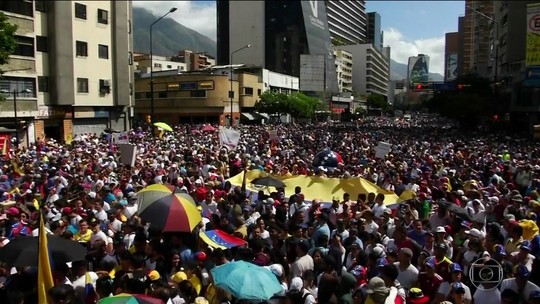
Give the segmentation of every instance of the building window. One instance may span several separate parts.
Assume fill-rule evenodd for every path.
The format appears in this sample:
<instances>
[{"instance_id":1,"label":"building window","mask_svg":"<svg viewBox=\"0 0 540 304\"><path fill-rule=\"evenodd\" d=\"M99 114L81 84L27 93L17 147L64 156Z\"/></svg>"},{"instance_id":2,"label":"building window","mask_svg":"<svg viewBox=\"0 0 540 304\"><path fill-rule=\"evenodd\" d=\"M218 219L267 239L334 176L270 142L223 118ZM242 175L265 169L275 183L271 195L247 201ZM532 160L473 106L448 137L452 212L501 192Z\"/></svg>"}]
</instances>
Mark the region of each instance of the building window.
<instances>
[{"instance_id":1,"label":"building window","mask_svg":"<svg viewBox=\"0 0 540 304\"><path fill-rule=\"evenodd\" d=\"M80 41L76 41L76 56L81 57L87 57L88 55L88 46L87 42Z\"/></svg>"},{"instance_id":2,"label":"building window","mask_svg":"<svg viewBox=\"0 0 540 304\"><path fill-rule=\"evenodd\" d=\"M75 3L75 17L77 18L86 20L87 18L87 14L86 5L78 3Z\"/></svg>"},{"instance_id":3,"label":"building window","mask_svg":"<svg viewBox=\"0 0 540 304\"><path fill-rule=\"evenodd\" d=\"M160 68L163 66L159 63L154 63L154 68Z\"/></svg>"},{"instance_id":4,"label":"building window","mask_svg":"<svg viewBox=\"0 0 540 304\"><path fill-rule=\"evenodd\" d=\"M190 97L195 98L206 98L206 90L194 90L190 91Z\"/></svg>"},{"instance_id":5,"label":"building window","mask_svg":"<svg viewBox=\"0 0 540 304\"><path fill-rule=\"evenodd\" d=\"M110 80L100 79L99 82L99 90L101 94L105 94L110 93L110 89L111 85Z\"/></svg>"},{"instance_id":6,"label":"building window","mask_svg":"<svg viewBox=\"0 0 540 304\"><path fill-rule=\"evenodd\" d=\"M106 45L100 45L102 44L98 45L98 54L99 58L104 59L108 59L109 57L108 50L108 46Z\"/></svg>"},{"instance_id":7,"label":"building window","mask_svg":"<svg viewBox=\"0 0 540 304\"><path fill-rule=\"evenodd\" d=\"M36 47L37 51L42 52L47 52L48 50L48 42L47 37L43 36L36 36Z\"/></svg>"},{"instance_id":8,"label":"building window","mask_svg":"<svg viewBox=\"0 0 540 304\"><path fill-rule=\"evenodd\" d=\"M80 93L88 93L89 91L88 82L88 78L77 78L77 92Z\"/></svg>"},{"instance_id":9,"label":"building window","mask_svg":"<svg viewBox=\"0 0 540 304\"><path fill-rule=\"evenodd\" d=\"M167 92L158 92L158 98L167 98Z\"/></svg>"},{"instance_id":10,"label":"building window","mask_svg":"<svg viewBox=\"0 0 540 304\"><path fill-rule=\"evenodd\" d=\"M47 1L37 0L35 2L34 0L35 6L35 10L41 12L46 13L47 11Z\"/></svg>"},{"instance_id":11,"label":"building window","mask_svg":"<svg viewBox=\"0 0 540 304\"><path fill-rule=\"evenodd\" d=\"M253 96L253 88L249 87L244 87L244 95L251 96Z\"/></svg>"},{"instance_id":12,"label":"building window","mask_svg":"<svg viewBox=\"0 0 540 304\"><path fill-rule=\"evenodd\" d=\"M38 76L38 91L41 92L49 92L49 77L47 76Z\"/></svg>"},{"instance_id":13,"label":"building window","mask_svg":"<svg viewBox=\"0 0 540 304\"><path fill-rule=\"evenodd\" d=\"M258 96L262 95L261 94L261 89L258 89L257 92Z\"/></svg>"},{"instance_id":14,"label":"building window","mask_svg":"<svg viewBox=\"0 0 540 304\"><path fill-rule=\"evenodd\" d=\"M6 94L11 94L11 98L13 96L13 92L18 92L16 96L23 97L36 97L35 82L35 78L15 77L4 76L0 78L0 92L10 92Z\"/></svg>"},{"instance_id":15,"label":"building window","mask_svg":"<svg viewBox=\"0 0 540 304\"><path fill-rule=\"evenodd\" d=\"M152 96L151 92L145 92L145 97L146 99L150 99Z\"/></svg>"},{"instance_id":16,"label":"building window","mask_svg":"<svg viewBox=\"0 0 540 304\"><path fill-rule=\"evenodd\" d=\"M167 65L167 68L170 68L168 69L172 68L172 65Z\"/></svg>"},{"instance_id":17,"label":"building window","mask_svg":"<svg viewBox=\"0 0 540 304\"><path fill-rule=\"evenodd\" d=\"M8 12L23 15L32 17L33 15L33 5L32 1L0 1L0 11Z\"/></svg>"},{"instance_id":18,"label":"building window","mask_svg":"<svg viewBox=\"0 0 540 304\"><path fill-rule=\"evenodd\" d=\"M34 39L29 37L20 36L16 36L16 47L14 52L13 55L16 55L30 57L34 57Z\"/></svg>"},{"instance_id":19,"label":"building window","mask_svg":"<svg viewBox=\"0 0 540 304\"><path fill-rule=\"evenodd\" d=\"M103 24L108 24L108 12L107 10L99 9L98 8L97 13L98 23Z\"/></svg>"},{"instance_id":20,"label":"building window","mask_svg":"<svg viewBox=\"0 0 540 304\"><path fill-rule=\"evenodd\" d=\"M143 99L145 96L143 92L136 92L135 95L135 99Z\"/></svg>"}]
</instances>

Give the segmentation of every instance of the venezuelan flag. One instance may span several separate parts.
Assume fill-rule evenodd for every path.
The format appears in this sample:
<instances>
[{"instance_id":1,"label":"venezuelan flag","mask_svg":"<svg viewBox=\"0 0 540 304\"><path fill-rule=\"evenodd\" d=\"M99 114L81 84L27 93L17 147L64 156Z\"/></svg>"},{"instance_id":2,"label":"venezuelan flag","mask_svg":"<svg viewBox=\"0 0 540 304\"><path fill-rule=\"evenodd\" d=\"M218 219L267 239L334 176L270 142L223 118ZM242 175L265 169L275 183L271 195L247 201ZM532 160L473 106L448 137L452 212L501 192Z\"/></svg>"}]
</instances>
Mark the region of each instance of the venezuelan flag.
<instances>
[{"instance_id":1,"label":"venezuelan flag","mask_svg":"<svg viewBox=\"0 0 540 304\"><path fill-rule=\"evenodd\" d=\"M230 235L223 231L219 230L211 230L209 231L201 231L198 236L208 245L213 248L217 248L224 249L242 246L247 242L239 238Z\"/></svg>"},{"instance_id":2,"label":"venezuelan flag","mask_svg":"<svg viewBox=\"0 0 540 304\"><path fill-rule=\"evenodd\" d=\"M85 276L85 304L92 304L96 303L97 297L97 296L92 279L89 273L87 272Z\"/></svg>"},{"instance_id":3,"label":"venezuelan flag","mask_svg":"<svg viewBox=\"0 0 540 304\"><path fill-rule=\"evenodd\" d=\"M13 167L14 176L17 177L21 177L25 176L24 172L21 170L18 164L15 160L11 160L11 164Z\"/></svg>"},{"instance_id":4,"label":"venezuelan flag","mask_svg":"<svg viewBox=\"0 0 540 304\"><path fill-rule=\"evenodd\" d=\"M52 270L49 252L47 240L47 233L45 229L43 215L41 214L39 233L38 273L38 303L49 303L48 292L54 285Z\"/></svg>"}]
</instances>

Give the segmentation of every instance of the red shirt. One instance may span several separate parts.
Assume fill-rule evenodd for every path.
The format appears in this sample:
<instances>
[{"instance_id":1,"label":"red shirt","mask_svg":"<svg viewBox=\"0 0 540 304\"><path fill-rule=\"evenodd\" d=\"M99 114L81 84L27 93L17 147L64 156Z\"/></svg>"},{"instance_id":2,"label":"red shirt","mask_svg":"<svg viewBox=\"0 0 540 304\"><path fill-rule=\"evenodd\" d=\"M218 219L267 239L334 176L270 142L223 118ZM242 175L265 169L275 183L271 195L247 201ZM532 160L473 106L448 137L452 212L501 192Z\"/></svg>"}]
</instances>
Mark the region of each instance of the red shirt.
<instances>
[{"instance_id":1,"label":"red shirt","mask_svg":"<svg viewBox=\"0 0 540 304\"><path fill-rule=\"evenodd\" d=\"M436 273L441 276L444 281L451 281L450 263L452 265L452 261L445 256L441 261L437 260L437 264L435 266Z\"/></svg>"},{"instance_id":2,"label":"red shirt","mask_svg":"<svg viewBox=\"0 0 540 304\"><path fill-rule=\"evenodd\" d=\"M442 283L443 279L440 275L436 274L432 277L430 277L425 273L423 272L418 275L418 283L420 287L424 294L425 295L429 297L430 301L434 299L436 293L439 287Z\"/></svg>"}]
</instances>

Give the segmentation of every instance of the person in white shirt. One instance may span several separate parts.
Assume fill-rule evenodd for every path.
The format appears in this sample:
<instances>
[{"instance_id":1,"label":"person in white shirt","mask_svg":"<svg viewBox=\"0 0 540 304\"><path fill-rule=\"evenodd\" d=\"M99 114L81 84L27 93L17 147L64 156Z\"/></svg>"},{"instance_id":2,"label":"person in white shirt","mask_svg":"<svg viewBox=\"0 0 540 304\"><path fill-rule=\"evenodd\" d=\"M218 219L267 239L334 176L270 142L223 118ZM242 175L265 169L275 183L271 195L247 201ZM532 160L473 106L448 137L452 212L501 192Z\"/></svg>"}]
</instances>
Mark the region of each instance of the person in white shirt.
<instances>
[{"instance_id":1,"label":"person in white shirt","mask_svg":"<svg viewBox=\"0 0 540 304\"><path fill-rule=\"evenodd\" d=\"M98 221L95 221L90 224L93 233L90 240L90 243L93 247L99 243L107 244L107 235L101 230L100 225Z\"/></svg>"},{"instance_id":2,"label":"person in white shirt","mask_svg":"<svg viewBox=\"0 0 540 304\"><path fill-rule=\"evenodd\" d=\"M407 290L411 288L416 286L416 282L418 281L418 276L419 272L417 268L411 264L411 260L413 256L412 250L408 248L402 248L399 252L398 256L398 260L395 264L399 271L399 274L397 279L400 284Z\"/></svg>"},{"instance_id":3,"label":"person in white shirt","mask_svg":"<svg viewBox=\"0 0 540 304\"><path fill-rule=\"evenodd\" d=\"M101 222L103 222L107 220L107 215L103 208L103 202L101 201L96 201L94 204L94 209L93 211L96 219L97 219Z\"/></svg>"},{"instance_id":4,"label":"person in white shirt","mask_svg":"<svg viewBox=\"0 0 540 304\"><path fill-rule=\"evenodd\" d=\"M535 259L535 256L530 253L532 249L530 241L525 240L518 247L517 251L511 253L512 258L515 265L517 265L517 264L526 266L530 273L531 270L532 272L532 265Z\"/></svg>"},{"instance_id":5,"label":"person in white shirt","mask_svg":"<svg viewBox=\"0 0 540 304\"><path fill-rule=\"evenodd\" d=\"M509 289L519 293L521 299L527 299L532 292L536 291L540 291L540 287L533 283L528 280L530 273L526 266L522 265L519 265L516 270L514 278L509 278L502 281L499 288L501 292L507 289Z\"/></svg>"},{"instance_id":6,"label":"person in white shirt","mask_svg":"<svg viewBox=\"0 0 540 304\"><path fill-rule=\"evenodd\" d=\"M383 194L382 198L378 195L375 200L375 204L372 209L374 216L378 218L382 216L384 212L387 208L384 204L384 196Z\"/></svg>"}]
</instances>

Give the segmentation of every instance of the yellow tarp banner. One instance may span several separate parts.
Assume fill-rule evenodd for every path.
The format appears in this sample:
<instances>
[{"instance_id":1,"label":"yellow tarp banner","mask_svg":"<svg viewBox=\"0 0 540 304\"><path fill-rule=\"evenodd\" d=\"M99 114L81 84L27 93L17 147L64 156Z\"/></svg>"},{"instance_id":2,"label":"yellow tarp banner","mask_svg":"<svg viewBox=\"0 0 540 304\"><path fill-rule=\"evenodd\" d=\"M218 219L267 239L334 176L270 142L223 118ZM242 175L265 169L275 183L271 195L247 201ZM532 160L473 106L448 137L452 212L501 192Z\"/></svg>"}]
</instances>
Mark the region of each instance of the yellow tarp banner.
<instances>
[{"instance_id":1,"label":"yellow tarp banner","mask_svg":"<svg viewBox=\"0 0 540 304\"><path fill-rule=\"evenodd\" d=\"M288 178L277 176L272 176L283 181L286 186L285 191L286 197L293 195L295 186L300 186L306 200L320 199L324 202L332 202L333 197L342 200L344 193L349 193L352 200L356 200L357 196L362 193L367 194L372 192L376 194L381 193L385 195L384 203L388 205L399 202L399 198L395 193L379 187L367 180L362 178L354 178L342 179L336 178L310 177L301 175ZM259 187L250 183L254 179L260 177L268 176L268 174L260 170L251 170L246 173L246 189L255 192L262 190L275 191L275 188ZM241 186L242 184L244 173L241 173L227 180L234 186Z\"/></svg>"}]
</instances>

